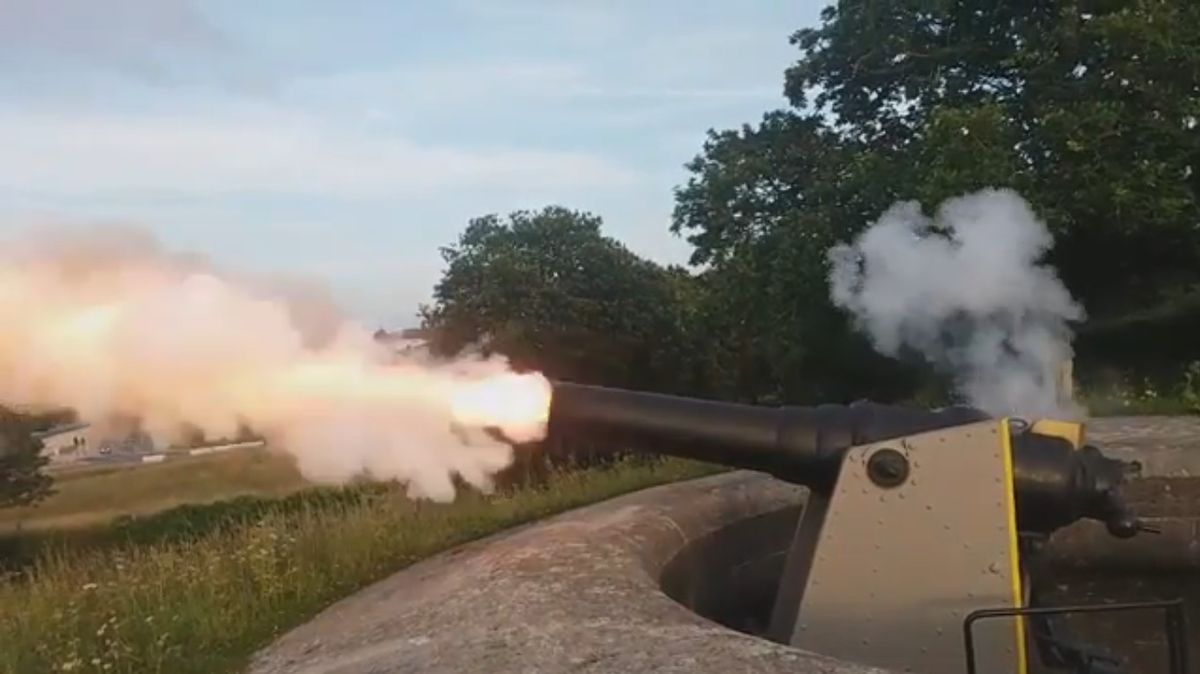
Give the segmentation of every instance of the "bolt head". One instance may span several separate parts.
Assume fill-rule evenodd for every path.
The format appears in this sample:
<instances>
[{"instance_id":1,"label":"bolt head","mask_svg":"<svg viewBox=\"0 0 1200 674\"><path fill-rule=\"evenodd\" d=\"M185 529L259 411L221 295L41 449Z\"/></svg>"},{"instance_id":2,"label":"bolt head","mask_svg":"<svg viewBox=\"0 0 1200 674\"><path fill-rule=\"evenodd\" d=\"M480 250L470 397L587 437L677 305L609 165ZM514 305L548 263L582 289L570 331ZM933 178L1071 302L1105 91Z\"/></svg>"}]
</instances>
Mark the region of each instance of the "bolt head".
<instances>
[{"instance_id":1,"label":"bolt head","mask_svg":"<svg viewBox=\"0 0 1200 674\"><path fill-rule=\"evenodd\" d=\"M868 477L878 486L886 488L897 487L906 481L910 472L910 466L907 457L902 453L892 448L883 448L873 453L868 459L867 468Z\"/></svg>"}]
</instances>

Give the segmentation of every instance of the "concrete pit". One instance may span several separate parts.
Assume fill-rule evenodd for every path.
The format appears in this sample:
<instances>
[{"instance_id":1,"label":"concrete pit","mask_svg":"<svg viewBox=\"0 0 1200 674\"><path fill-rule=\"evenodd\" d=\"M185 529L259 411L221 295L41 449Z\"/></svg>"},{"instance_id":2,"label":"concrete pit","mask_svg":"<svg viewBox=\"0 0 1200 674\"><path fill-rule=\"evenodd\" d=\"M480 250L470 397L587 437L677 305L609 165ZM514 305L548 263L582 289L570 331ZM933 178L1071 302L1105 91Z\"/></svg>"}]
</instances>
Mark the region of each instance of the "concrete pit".
<instances>
[{"instance_id":1,"label":"concrete pit","mask_svg":"<svg viewBox=\"0 0 1200 674\"><path fill-rule=\"evenodd\" d=\"M1063 530L1052 538L1048 554L1047 599L1056 605L1068 605L1184 599L1191 622L1190 650L1200 656L1200 529L1200 479L1187 477L1157 477L1135 481L1130 490L1132 503L1163 533L1125 541L1114 539L1100 526L1087 521ZM800 506L789 506L736 521L686 544L664 567L660 579L663 592L689 609L732 630L764 637L790 539L800 513ZM1134 672L1168 672L1167 647L1162 613L1154 609L1127 613L1073 615L1067 620L1078 641L1101 647ZM1032 668L1034 672L1055 670Z\"/></svg>"}]
</instances>

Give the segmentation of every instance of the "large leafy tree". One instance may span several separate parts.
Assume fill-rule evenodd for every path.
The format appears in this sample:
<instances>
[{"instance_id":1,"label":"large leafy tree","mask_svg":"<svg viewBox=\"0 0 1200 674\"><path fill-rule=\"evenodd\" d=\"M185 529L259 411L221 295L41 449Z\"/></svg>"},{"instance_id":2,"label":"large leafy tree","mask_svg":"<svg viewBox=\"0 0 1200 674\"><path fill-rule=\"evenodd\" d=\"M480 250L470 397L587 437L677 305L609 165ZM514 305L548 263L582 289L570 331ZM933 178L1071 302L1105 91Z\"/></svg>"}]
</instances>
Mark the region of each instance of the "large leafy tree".
<instances>
[{"instance_id":1,"label":"large leafy tree","mask_svg":"<svg viewBox=\"0 0 1200 674\"><path fill-rule=\"evenodd\" d=\"M913 195L931 202L971 189L1000 184L1018 188L1047 219L1058 240L1052 259L1073 291L1096 313L1126 308L1200 276L1200 22L1200 4L1189 0L1039 0L876 1L858 0L827 8L820 27L798 31L792 38L804 55L786 74L786 92L794 106L826 111L844 137L868 143L873 151L900 156L916 175Z\"/></svg>"},{"instance_id":2,"label":"large leafy tree","mask_svg":"<svg viewBox=\"0 0 1200 674\"><path fill-rule=\"evenodd\" d=\"M722 391L732 396L760 401L820 402L864 396L893 397L909 387L907 371L875 354L863 338L847 331L844 318L827 301L825 254L829 247L852 231L852 224L898 196L892 184L872 182L871 176L884 171L882 156L859 152L816 118L783 111L767 114L759 126L711 134L702 154L687 165L693 176L677 193L674 231L687 233L694 248L692 262L705 266L705 331L722 361Z\"/></svg>"},{"instance_id":3,"label":"large leafy tree","mask_svg":"<svg viewBox=\"0 0 1200 674\"><path fill-rule=\"evenodd\" d=\"M802 55L784 78L792 109L768 112L757 125L710 134L700 155L688 165L691 177L678 192L673 228L695 244L694 262L708 266L713 300L724 307L716 333L726 342L743 390L791 399L897 395L914 381L914 370L876 359L827 301L825 250L875 220L894 200L918 199L930 207L949 197L990 186L1013 186L1029 199L1057 236L1051 261L1093 316L1118 311L1196 282L1200 275L1200 34L1200 4L1185 0L1146 1L844 0L825 10L820 25L791 36Z\"/></svg>"},{"instance_id":4,"label":"large leafy tree","mask_svg":"<svg viewBox=\"0 0 1200 674\"><path fill-rule=\"evenodd\" d=\"M434 304L423 310L425 326L432 331L434 347L445 354L476 346L508 355L518 366L535 368L557 377L609 385L683 391L701 380L691 326L696 298L691 276L679 269L666 269L642 259L602 233L600 217L554 206L536 212L520 211L502 219L494 214L472 220L455 244L442 250L447 267L434 292Z\"/></svg>"}]
</instances>

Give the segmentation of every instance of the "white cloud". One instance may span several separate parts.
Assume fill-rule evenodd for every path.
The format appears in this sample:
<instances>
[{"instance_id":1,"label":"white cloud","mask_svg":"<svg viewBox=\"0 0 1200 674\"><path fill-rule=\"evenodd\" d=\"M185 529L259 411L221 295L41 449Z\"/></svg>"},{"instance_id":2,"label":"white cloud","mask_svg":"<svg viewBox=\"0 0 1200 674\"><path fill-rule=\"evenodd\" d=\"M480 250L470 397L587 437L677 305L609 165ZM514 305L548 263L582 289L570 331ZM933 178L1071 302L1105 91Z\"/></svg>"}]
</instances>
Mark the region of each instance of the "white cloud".
<instances>
[{"instance_id":1,"label":"white cloud","mask_svg":"<svg viewBox=\"0 0 1200 674\"><path fill-rule=\"evenodd\" d=\"M0 0L0 228L60 217L141 222L183 249L202 251L232 265L277 271L297 268L327 278L355 315L406 322L415 303L426 298L440 268L436 247L451 242L470 216L559 203L603 215L607 231L646 256L668 262L685 258L689 246L668 235L672 187L686 177L681 165L701 147L704 129L748 122L781 99L781 71L794 57L785 35L805 21L788 19L806 4L745 9L720 3L645 3L632 0L447 0L443 3L306 4L172 0Z\"/></svg>"},{"instance_id":2,"label":"white cloud","mask_svg":"<svg viewBox=\"0 0 1200 674\"><path fill-rule=\"evenodd\" d=\"M242 91L267 92L273 85L273 76L266 65L248 51L246 46L218 27L192 0L0 0L0 65L7 65L4 86L19 92L57 89L60 85L93 85L96 75L115 75L150 85L214 84Z\"/></svg>"},{"instance_id":3,"label":"white cloud","mask_svg":"<svg viewBox=\"0 0 1200 674\"><path fill-rule=\"evenodd\" d=\"M66 51L89 57L100 56L123 60L140 52L152 51L165 45L209 51L227 46L225 38L203 15L190 0L59 0L4 0L0 5L0 36L6 49L24 49L61 52Z\"/></svg>"},{"instance_id":4,"label":"white cloud","mask_svg":"<svg viewBox=\"0 0 1200 674\"><path fill-rule=\"evenodd\" d=\"M154 192L185 196L232 194L292 194L312 197L363 198L420 194L435 190L586 187L600 189L628 184L636 178L631 170L590 154L519 148L459 148L446 145L423 145L395 135L375 134L273 109L252 114L127 116L86 113L0 113L0 189L73 197L115 196Z\"/></svg>"}]
</instances>

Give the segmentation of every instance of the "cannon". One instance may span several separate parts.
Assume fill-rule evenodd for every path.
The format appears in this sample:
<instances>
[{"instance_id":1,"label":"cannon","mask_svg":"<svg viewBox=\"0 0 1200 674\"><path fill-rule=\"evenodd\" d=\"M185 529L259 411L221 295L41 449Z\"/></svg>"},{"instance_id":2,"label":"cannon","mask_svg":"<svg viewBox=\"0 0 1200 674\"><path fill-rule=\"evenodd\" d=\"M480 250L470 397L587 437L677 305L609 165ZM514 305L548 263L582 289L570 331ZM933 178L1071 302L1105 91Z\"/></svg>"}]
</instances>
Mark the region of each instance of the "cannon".
<instances>
[{"instance_id":1,"label":"cannon","mask_svg":"<svg viewBox=\"0 0 1200 674\"><path fill-rule=\"evenodd\" d=\"M1054 532L1084 519L1103 523L1111 535L1122 538L1153 531L1126 504L1122 489L1137 466L1108 457L1086 442L1084 425L1063 420L996 418L968 406L931 410L866 402L806 407L764 407L552 381L548 437L582 436L625 447L765 473L808 489L777 587L767 637L781 643L894 671L1018 673L1037 671L1108 672L1102 656L1071 640L1061 621L1066 613L1106 608L1043 606L1038 591L1038 552ZM1165 610L1173 670L1187 672L1186 618L1181 604L1148 602L1137 606Z\"/></svg>"}]
</instances>

